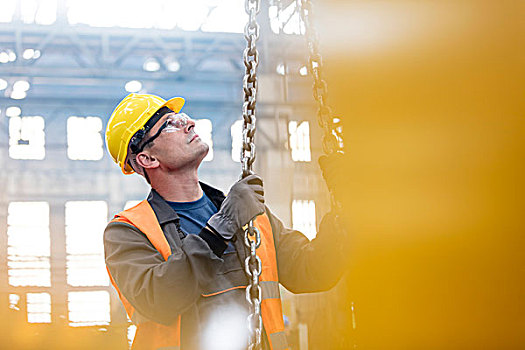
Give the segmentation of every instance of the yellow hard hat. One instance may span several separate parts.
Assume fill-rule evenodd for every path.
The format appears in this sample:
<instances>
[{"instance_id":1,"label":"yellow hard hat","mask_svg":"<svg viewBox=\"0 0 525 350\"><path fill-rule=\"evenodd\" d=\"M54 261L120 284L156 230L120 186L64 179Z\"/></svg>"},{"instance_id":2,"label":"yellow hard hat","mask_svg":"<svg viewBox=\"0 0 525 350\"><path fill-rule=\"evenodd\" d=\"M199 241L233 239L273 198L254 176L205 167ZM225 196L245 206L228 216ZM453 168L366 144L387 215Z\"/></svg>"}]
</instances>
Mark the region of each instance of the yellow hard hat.
<instances>
[{"instance_id":1,"label":"yellow hard hat","mask_svg":"<svg viewBox=\"0 0 525 350\"><path fill-rule=\"evenodd\" d=\"M109 152L114 161L120 166L123 174L132 174L134 171L127 161L129 143L135 133L144 127L150 118L162 107L167 107L177 113L181 110L185 102L184 98L180 97L173 98L167 101L155 95L131 93L122 100L117 106L111 115L106 130L106 144Z\"/></svg>"}]
</instances>

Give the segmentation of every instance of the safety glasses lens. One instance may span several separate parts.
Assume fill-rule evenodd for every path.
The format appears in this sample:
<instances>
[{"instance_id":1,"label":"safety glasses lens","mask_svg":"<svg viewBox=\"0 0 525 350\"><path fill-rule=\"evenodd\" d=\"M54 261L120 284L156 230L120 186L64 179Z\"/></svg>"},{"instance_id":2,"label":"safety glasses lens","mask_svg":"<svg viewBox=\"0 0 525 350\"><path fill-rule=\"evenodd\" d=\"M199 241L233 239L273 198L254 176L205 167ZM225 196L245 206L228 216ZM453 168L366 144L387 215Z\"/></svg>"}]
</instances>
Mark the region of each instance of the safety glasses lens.
<instances>
[{"instance_id":1,"label":"safety glasses lens","mask_svg":"<svg viewBox=\"0 0 525 350\"><path fill-rule=\"evenodd\" d=\"M166 126L163 131L167 132L171 132L183 129L184 128L188 125L189 118L186 114L182 113L172 116L170 116L166 121Z\"/></svg>"}]
</instances>

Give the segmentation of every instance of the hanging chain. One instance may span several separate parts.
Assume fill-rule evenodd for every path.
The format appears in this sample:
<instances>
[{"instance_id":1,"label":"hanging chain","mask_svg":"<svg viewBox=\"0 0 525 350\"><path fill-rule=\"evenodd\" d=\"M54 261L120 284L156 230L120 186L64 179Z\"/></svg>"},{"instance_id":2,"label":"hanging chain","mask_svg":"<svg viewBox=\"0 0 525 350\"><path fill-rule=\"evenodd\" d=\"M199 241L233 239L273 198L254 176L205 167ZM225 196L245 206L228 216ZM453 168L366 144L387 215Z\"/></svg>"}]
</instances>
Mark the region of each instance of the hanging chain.
<instances>
[{"instance_id":1,"label":"hanging chain","mask_svg":"<svg viewBox=\"0 0 525 350\"><path fill-rule=\"evenodd\" d=\"M344 146L343 141L343 132L340 118L332 118L332 112L327 102L327 84L323 77L322 71L323 67L322 57L319 48L319 37L314 25L311 0L296 0L298 5L300 4L300 10L301 18L304 24L309 53L308 68L313 77L313 96L318 105L317 117L319 125L324 129L323 145L323 149L326 154L339 153L343 153ZM330 188L332 209L336 215L334 222L339 232L348 235L347 231L341 220L343 216L342 205L335 197L334 189ZM354 309L354 302L351 303L352 325L353 330L357 329Z\"/></svg>"},{"instance_id":2,"label":"hanging chain","mask_svg":"<svg viewBox=\"0 0 525 350\"><path fill-rule=\"evenodd\" d=\"M324 129L323 144L323 149L326 154L330 154L338 152L343 154L343 132L341 122L339 118L333 118L331 109L328 104L327 97L328 91L326 82L323 78L323 63L319 48L319 41L318 34L314 25L312 6L311 0L297 0L300 5L300 13L305 29L305 33L309 53L308 68L313 77L313 96L318 105L317 116L319 126ZM342 209L341 204L335 199L334 189L330 188L332 209L339 215Z\"/></svg>"},{"instance_id":3,"label":"hanging chain","mask_svg":"<svg viewBox=\"0 0 525 350\"><path fill-rule=\"evenodd\" d=\"M256 128L255 124L256 120L255 113L257 89L257 80L258 52L256 46L256 42L259 36L259 26L256 20L256 16L260 10L260 0L245 0L245 11L249 16L249 20L245 27L244 35L247 42L247 46L243 54L246 71L243 81L244 100L243 107L243 142L241 152L242 178L252 174L252 165L255 160L256 152L254 140ZM261 303L262 293L259 281L262 269L262 262L255 252L261 243L260 233L251 220L245 229L244 236L244 242L250 253L245 260L245 271L249 278L250 282L246 289L246 298L251 306L251 312L247 319L250 336L249 350L255 350L260 348L262 332Z\"/></svg>"},{"instance_id":4,"label":"hanging chain","mask_svg":"<svg viewBox=\"0 0 525 350\"><path fill-rule=\"evenodd\" d=\"M332 118L332 112L327 102L327 84L323 78L323 63L319 48L319 43L318 34L313 24L312 4L311 0L298 0L300 3L300 14L305 27L305 34L309 51L308 70L312 74L314 82L313 85L313 95L318 105L317 117L319 125L325 132L323 139L323 149L326 154L330 154L334 152L342 152L343 148L342 127L338 118Z\"/></svg>"}]
</instances>

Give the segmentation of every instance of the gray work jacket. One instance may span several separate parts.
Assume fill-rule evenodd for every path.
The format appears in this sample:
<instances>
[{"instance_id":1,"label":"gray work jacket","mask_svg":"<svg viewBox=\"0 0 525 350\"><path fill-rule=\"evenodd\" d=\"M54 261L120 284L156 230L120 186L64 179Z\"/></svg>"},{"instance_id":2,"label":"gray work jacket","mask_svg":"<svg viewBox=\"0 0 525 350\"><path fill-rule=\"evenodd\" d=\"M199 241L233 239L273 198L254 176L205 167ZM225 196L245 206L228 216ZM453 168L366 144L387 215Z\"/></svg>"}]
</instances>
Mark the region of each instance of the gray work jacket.
<instances>
[{"instance_id":1,"label":"gray work jacket","mask_svg":"<svg viewBox=\"0 0 525 350\"><path fill-rule=\"evenodd\" d=\"M114 222L108 224L104 233L104 247L106 264L120 291L142 317L168 326L181 314L181 350L208 348L203 343L203 332L207 333L208 324L221 313L230 318L229 310L248 310L244 289L236 289L211 297L201 296L240 285L247 286L248 280L244 272L244 260L248 252L244 246L242 232L237 232L232 241L237 251L224 254L228 243L204 230L197 234L185 235L180 228L178 215L156 191L152 190L147 199L153 210L170 246L172 253L166 261L140 230L126 223ZM340 233L336 232L331 220L323 220L317 237L310 242L302 233L287 228L267 207L266 211L273 232L280 283L293 293L317 292L331 289L343 274L344 249ZM225 197L222 192L201 182L202 189L218 209Z\"/></svg>"}]
</instances>

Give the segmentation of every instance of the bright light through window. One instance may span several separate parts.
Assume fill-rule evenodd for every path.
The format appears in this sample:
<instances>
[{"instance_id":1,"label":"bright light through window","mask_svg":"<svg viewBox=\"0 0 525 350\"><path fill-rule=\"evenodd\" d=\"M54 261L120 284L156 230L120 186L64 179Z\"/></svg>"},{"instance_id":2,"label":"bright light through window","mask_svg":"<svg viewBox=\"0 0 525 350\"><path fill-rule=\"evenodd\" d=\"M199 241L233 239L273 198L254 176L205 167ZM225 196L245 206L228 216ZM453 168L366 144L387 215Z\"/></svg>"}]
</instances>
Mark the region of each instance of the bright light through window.
<instances>
[{"instance_id":1,"label":"bright light through window","mask_svg":"<svg viewBox=\"0 0 525 350\"><path fill-rule=\"evenodd\" d=\"M20 311L20 296L17 294L9 294L9 308L13 310Z\"/></svg>"},{"instance_id":2,"label":"bright light through window","mask_svg":"<svg viewBox=\"0 0 525 350\"><path fill-rule=\"evenodd\" d=\"M140 203L142 201L140 200L130 200L125 203L124 210L126 210Z\"/></svg>"},{"instance_id":3,"label":"bright light through window","mask_svg":"<svg viewBox=\"0 0 525 350\"><path fill-rule=\"evenodd\" d=\"M102 122L101 118L95 117L79 117L73 116L68 118L67 123L67 140L68 144L67 153L69 158L73 160L100 160L103 156L103 142L101 134L102 126Z\"/></svg>"},{"instance_id":4,"label":"bright light through window","mask_svg":"<svg viewBox=\"0 0 525 350\"><path fill-rule=\"evenodd\" d=\"M107 223L107 204L103 201L72 201L66 203L65 208L66 234L66 248L67 258L66 267L68 284L72 286L105 286L109 285L109 281L105 267L103 248L103 235L104 229Z\"/></svg>"},{"instance_id":5,"label":"bright light through window","mask_svg":"<svg viewBox=\"0 0 525 350\"><path fill-rule=\"evenodd\" d=\"M232 154L231 152L232 159L236 162L240 162L240 159L242 147L242 136L243 120L237 120L231 127L232 149Z\"/></svg>"},{"instance_id":6,"label":"bright light through window","mask_svg":"<svg viewBox=\"0 0 525 350\"><path fill-rule=\"evenodd\" d=\"M89 1L81 0L66 0L67 12L67 17L70 24L85 24L96 27L110 27L149 28L170 29L177 28L188 31L195 31L200 30L218 32L242 32L247 19L243 0L230 0L226 1L212 0L205 0L189 2L166 0L151 0L147 1L137 0L93 0ZM101 7L105 11L100 11ZM115 13L120 14L115 17Z\"/></svg>"},{"instance_id":7,"label":"bright light through window","mask_svg":"<svg viewBox=\"0 0 525 350\"><path fill-rule=\"evenodd\" d=\"M315 202L311 200L293 200L292 205L292 217L293 229L301 232L310 240L314 239L316 235L316 223Z\"/></svg>"},{"instance_id":8,"label":"bright light through window","mask_svg":"<svg viewBox=\"0 0 525 350\"><path fill-rule=\"evenodd\" d=\"M27 319L29 323L51 323L51 298L49 293L27 293Z\"/></svg>"},{"instance_id":9,"label":"bright light through window","mask_svg":"<svg viewBox=\"0 0 525 350\"><path fill-rule=\"evenodd\" d=\"M47 25L54 23L56 20L57 4L57 0L19 0L20 2L21 18L24 23L34 23L38 24Z\"/></svg>"},{"instance_id":10,"label":"bright light through window","mask_svg":"<svg viewBox=\"0 0 525 350\"><path fill-rule=\"evenodd\" d=\"M136 332L137 328L136 326L132 324L133 325L128 326L127 331L127 336L129 348L131 348L131 346L133 342Z\"/></svg>"},{"instance_id":11,"label":"bright light through window","mask_svg":"<svg viewBox=\"0 0 525 350\"><path fill-rule=\"evenodd\" d=\"M287 34L304 34L304 25L300 17L300 13L297 9L297 1L292 1L289 6L282 8L280 12L279 11L278 6L270 6L269 10L270 24L271 28L274 33L278 33L281 31Z\"/></svg>"},{"instance_id":12,"label":"bright light through window","mask_svg":"<svg viewBox=\"0 0 525 350\"><path fill-rule=\"evenodd\" d=\"M81 292L68 292L69 326L83 326L108 325L110 321L110 299L108 291L85 291Z\"/></svg>"},{"instance_id":13,"label":"bright light through window","mask_svg":"<svg viewBox=\"0 0 525 350\"><path fill-rule=\"evenodd\" d=\"M209 145L209 149L208 153L204 159L204 161L209 161L213 160L213 152L212 129L212 124L211 120L207 119L196 119L195 122L195 132L198 134L202 141Z\"/></svg>"},{"instance_id":14,"label":"bright light through window","mask_svg":"<svg viewBox=\"0 0 525 350\"><path fill-rule=\"evenodd\" d=\"M202 30L208 32L226 32L241 33L243 31L248 19L244 6L244 0L230 0L226 1L218 2L216 7L212 10L206 22L202 26Z\"/></svg>"},{"instance_id":15,"label":"bright light through window","mask_svg":"<svg viewBox=\"0 0 525 350\"><path fill-rule=\"evenodd\" d=\"M176 7L177 2L165 0L164 1L156 0L145 1L135 0L115 0L111 1L103 0L93 0L89 1L81 0L66 0L67 8L67 16L70 24L85 24L96 27L111 27L115 26L119 27L140 28L155 28L170 29L174 28L177 23L177 17L181 17L181 10ZM102 7L105 11L99 11ZM120 14L115 17L115 13Z\"/></svg>"},{"instance_id":16,"label":"bright light through window","mask_svg":"<svg viewBox=\"0 0 525 350\"><path fill-rule=\"evenodd\" d=\"M14 13L16 8L16 4L18 0L4 0L0 1L0 22L2 22L7 23L12 21Z\"/></svg>"},{"instance_id":17,"label":"bright light through window","mask_svg":"<svg viewBox=\"0 0 525 350\"><path fill-rule=\"evenodd\" d=\"M7 249L8 255L8 278L10 286L50 286L50 242L49 219L49 206L47 202L11 202L8 207L8 226L7 233L8 245Z\"/></svg>"},{"instance_id":18,"label":"bright light through window","mask_svg":"<svg viewBox=\"0 0 525 350\"><path fill-rule=\"evenodd\" d=\"M39 116L35 116L31 117L11 117L9 120L9 134L10 138L9 143L9 156L14 159L31 159L42 160L45 156L45 145L44 118Z\"/></svg>"},{"instance_id":19,"label":"bright light through window","mask_svg":"<svg viewBox=\"0 0 525 350\"><path fill-rule=\"evenodd\" d=\"M311 161L310 142L309 124L308 121L304 121L299 124L295 121L290 121L288 127L290 136L289 139L292 158L293 161L300 161L307 162Z\"/></svg>"}]
</instances>

